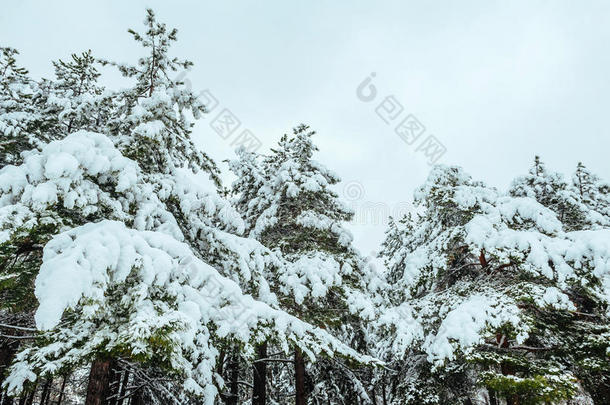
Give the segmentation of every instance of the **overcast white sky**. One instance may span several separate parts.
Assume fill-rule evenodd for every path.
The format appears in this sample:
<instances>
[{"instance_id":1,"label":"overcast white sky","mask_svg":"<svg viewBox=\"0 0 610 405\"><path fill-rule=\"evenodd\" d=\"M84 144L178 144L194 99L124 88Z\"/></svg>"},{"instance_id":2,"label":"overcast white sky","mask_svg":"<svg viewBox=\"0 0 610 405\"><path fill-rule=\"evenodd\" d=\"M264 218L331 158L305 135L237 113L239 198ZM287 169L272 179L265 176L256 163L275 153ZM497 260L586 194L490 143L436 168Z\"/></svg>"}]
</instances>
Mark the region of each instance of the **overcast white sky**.
<instances>
[{"instance_id":1,"label":"overcast white sky","mask_svg":"<svg viewBox=\"0 0 610 405\"><path fill-rule=\"evenodd\" d=\"M389 212L403 210L415 187L425 180L429 167L423 152L416 152L417 144L407 145L392 131L397 121L387 125L375 113L375 107L390 94L404 106L403 116L414 114L427 129L419 141L432 133L448 150L439 162L461 165L476 178L505 189L513 177L527 171L535 154L540 154L550 168L570 174L579 160L610 181L608 110L610 106L610 1L394 1L257 1L211 2L113 1L95 2L69 1L2 1L0 8L0 45L16 47L21 53L20 61L35 77L52 76L51 60L90 48L96 56L123 62L134 62L141 51L126 32L127 27L141 31L145 7L153 7L160 20L180 30L174 55L192 60L196 65L188 75L195 89L208 89L228 108L264 143L261 152L274 145L281 134L303 121L318 131L317 142L321 150L318 159L337 172L345 182L337 190L343 194L345 183L352 193L354 207L361 211L353 228L357 245L365 254L379 245L385 226L379 218L386 206ZM208 127L213 114L195 127L195 141L220 162L233 156L233 147ZM376 73L373 83L379 93L374 101L366 103L356 97L356 87L372 72ZM367 216L362 210L378 212ZM106 81L116 84L112 76Z\"/></svg>"}]
</instances>

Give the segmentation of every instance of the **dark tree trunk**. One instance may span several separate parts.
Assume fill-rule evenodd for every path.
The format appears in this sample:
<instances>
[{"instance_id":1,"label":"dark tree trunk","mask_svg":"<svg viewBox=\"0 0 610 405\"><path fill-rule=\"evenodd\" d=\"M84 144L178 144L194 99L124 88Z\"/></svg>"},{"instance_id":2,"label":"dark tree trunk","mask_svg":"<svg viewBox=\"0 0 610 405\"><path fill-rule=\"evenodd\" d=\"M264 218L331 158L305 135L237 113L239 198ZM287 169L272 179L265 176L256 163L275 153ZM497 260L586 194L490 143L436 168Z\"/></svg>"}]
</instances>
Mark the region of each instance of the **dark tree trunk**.
<instances>
[{"instance_id":1,"label":"dark tree trunk","mask_svg":"<svg viewBox=\"0 0 610 405\"><path fill-rule=\"evenodd\" d=\"M217 372L219 375L223 375L224 367L225 355L225 351L223 350L221 350L217 361Z\"/></svg>"},{"instance_id":2,"label":"dark tree trunk","mask_svg":"<svg viewBox=\"0 0 610 405\"><path fill-rule=\"evenodd\" d=\"M113 380L113 369L116 362L109 358L98 358L92 364L90 372L85 405L108 405L107 399L112 393L111 388L111 384Z\"/></svg>"},{"instance_id":3,"label":"dark tree trunk","mask_svg":"<svg viewBox=\"0 0 610 405\"><path fill-rule=\"evenodd\" d=\"M47 379L43 387L40 400L40 405L45 405L48 403L50 392L50 388L52 383L52 379L50 378L51 379Z\"/></svg>"},{"instance_id":4,"label":"dark tree trunk","mask_svg":"<svg viewBox=\"0 0 610 405\"><path fill-rule=\"evenodd\" d=\"M2 400L0 403L2 405L13 405L14 401L14 399L13 397L9 397L6 393L2 396Z\"/></svg>"},{"instance_id":5,"label":"dark tree trunk","mask_svg":"<svg viewBox=\"0 0 610 405\"><path fill-rule=\"evenodd\" d=\"M267 366L266 361L259 361L267 358L267 343L262 343L257 348L257 362L254 363L253 372L253 394L252 405L266 405L266 380Z\"/></svg>"},{"instance_id":6,"label":"dark tree trunk","mask_svg":"<svg viewBox=\"0 0 610 405\"><path fill-rule=\"evenodd\" d=\"M307 405L307 396L305 388L305 363L302 352L296 347L295 352L295 405Z\"/></svg>"},{"instance_id":7,"label":"dark tree trunk","mask_svg":"<svg viewBox=\"0 0 610 405\"><path fill-rule=\"evenodd\" d=\"M137 389L132 396L130 401L130 405L145 405L145 394L143 386L142 388Z\"/></svg>"},{"instance_id":8,"label":"dark tree trunk","mask_svg":"<svg viewBox=\"0 0 610 405\"><path fill-rule=\"evenodd\" d=\"M7 393L5 392L1 394L0 395L0 405L13 405L14 403L14 399L13 397L9 397Z\"/></svg>"},{"instance_id":9,"label":"dark tree trunk","mask_svg":"<svg viewBox=\"0 0 610 405\"><path fill-rule=\"evenodd\" d=\"M497 401L497 397L495 391L491 390L488 390L489 398L490 405L498 405Z\"/></svg>"},{"instance_id":10,"label":"dark tree trunk","mask_svg":"<svg viewBox=\"0 0 610 405\"><path fill-rule=\"evenodd\" d=\"M61 403L63 399L65 391L65 387L68 379L68 375L65 375L62 382L60 389L59 398L58 396L57 404L55 405L61 405Z\"/></svg>"},{"instance_id":11,"label":"dark tree trunk","mask_svg":"<svg viewBox=\"0 0 610 405\"><path fill-rule=\"evenodd\" d=\"M112 398L108 402L109 405L115 405L118 403L118 399L120 395L120 390L122 378L122 372L120 364L115 360L113 363L111 374L110 393L109 398Z\"/></svg>"},{"instance_id":12,"label":"dark tree trunk","mask_svg":"<svg viewBox=\"0 0 610 405\"><path fill-rule=\"evenodd\" d=\"M35 384L32 388L31 392L27 396L24 403L26 405L32 405L34 400L35 395L37 390L37 386Z\"/></svg>"},{"instance_id":13,"label":"dark tree trunk","mask_svg":"<svg viewBox=\"0 0 610 405\"><path fill-rule=\"evenodd\" d=\"M227 400L227 405L237 405L239 397L239 388L238 384L239 374L239 355L236 349L231 359L230 370L231 373L230 378L230 392L229 396Z\"/></svg>"},{"instance_id":14,"label":"dark tree trunk","mask_svg":"<svg viewBox=\"0 0 610 405\"><path fill-rule=\"evenodd\" d=\"M0 388L4 382L7 372L8 367L10 366L18 349L18 342L4 342L0 347ZM5 392L0 391L0 397L1 399L0 404L5 405L13 405L13 398L8 396L9 395Z\"/></svg>"}]
</instances>

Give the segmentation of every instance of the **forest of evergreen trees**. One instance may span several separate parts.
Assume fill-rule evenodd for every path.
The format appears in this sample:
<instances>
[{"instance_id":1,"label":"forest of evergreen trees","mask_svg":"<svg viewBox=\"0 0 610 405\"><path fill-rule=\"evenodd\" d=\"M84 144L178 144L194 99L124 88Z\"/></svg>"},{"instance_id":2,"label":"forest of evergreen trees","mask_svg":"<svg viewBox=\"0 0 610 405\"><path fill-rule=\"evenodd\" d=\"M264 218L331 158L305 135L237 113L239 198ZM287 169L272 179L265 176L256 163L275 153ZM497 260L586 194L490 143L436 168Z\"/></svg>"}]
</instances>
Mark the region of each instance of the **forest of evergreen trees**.
<instances>
[{"instance_id":1,"label":"forest of evergreen trees","mask_svg":"<svg viewBox=\"0 0 610 405\"><path fill-rule=\"evenodd\" d=\"M363 256L355 247L347 225L355 213L335 192L340 177L316 159L315 131L302 123L280 139L266 155L239 148L227 164L236 181L222 185L219 165L192 142L192 125L208 111L189 85L174 78L193 64L171 55L178 31L167 27L148 9L144 31L128 30L141 49L141 57L130 66L101 59L87 51L53 62L55 77L34 80L20 64L17 49L0 47L0 405L281 404L496 404L610 404L610 185L579 163L570 178L551 170L536 156L531 168L519 168L509 189L502 191L474 179L457 166L435 166L413 196L413 212L391 220L378 256ZM130 84L118 91L100 85L101 67L117 69Z\"/></svg>"}]
</instances>

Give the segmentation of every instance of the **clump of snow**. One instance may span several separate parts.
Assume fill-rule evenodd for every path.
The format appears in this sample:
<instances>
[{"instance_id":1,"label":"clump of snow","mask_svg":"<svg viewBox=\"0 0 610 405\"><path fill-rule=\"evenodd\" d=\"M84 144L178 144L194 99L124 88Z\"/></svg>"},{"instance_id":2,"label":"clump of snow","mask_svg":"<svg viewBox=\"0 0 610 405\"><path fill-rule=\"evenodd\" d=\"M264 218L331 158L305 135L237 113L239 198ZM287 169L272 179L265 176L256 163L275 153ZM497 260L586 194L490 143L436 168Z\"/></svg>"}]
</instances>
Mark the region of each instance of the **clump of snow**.
<instances>
[{"instance_id":1,"label":"clump of snow","mask_svg":"<svg viewBox=\"0 0 610 405\"><path fill-rule=\"evenodd\" d=\"M519 316L519 309L514 305L503 305L497 301L497 297L491 297L480 295L473 295L452 309L445 315L435 335L428 335L424 344L425 350L428 356L428 361L440 366L447 359L452 361L455 357L456 348L466 349L484 342L484 336L481 332L489 328L493 330L504 324L509 323L516 327L521 327L521 320ZM519 343L526 339L523 334Z\"/></svg>"}]
</instances>

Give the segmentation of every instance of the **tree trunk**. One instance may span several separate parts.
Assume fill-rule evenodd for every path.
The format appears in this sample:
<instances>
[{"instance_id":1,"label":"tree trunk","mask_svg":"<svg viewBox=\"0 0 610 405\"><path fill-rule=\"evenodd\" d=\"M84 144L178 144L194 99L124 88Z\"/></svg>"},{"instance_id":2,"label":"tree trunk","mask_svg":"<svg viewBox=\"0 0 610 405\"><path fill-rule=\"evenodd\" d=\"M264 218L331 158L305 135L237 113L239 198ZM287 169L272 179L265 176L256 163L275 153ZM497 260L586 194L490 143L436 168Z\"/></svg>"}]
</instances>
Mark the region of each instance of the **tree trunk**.
<instances>
[{"instance_id":1,"label":"tree trunk","mask_svg":"<svg viewBox=\"0 0 610 405\"><path fill-rule=\"evenodd\" d=\"M50 387L52 383L52 379L50 378L48 379L47 379L43 387L40 400L40 405L45 405L48 401L50 393Z\"/></svg>"},{"instance_id":2,"label":"tree trunk","mask_svg":"<svg viewBox=\"0 0 610 405\"><path fill-rule=\"evenodd\" d=\"M490 405L498 405L497 400L497 396L494 390L489 389L488 391L489 397L489 401Z\"/></svg>"},{"instance_id":3,"label":"tree trunk","mask_svg":"<svg viewBox=\"0 0 610 405\"><path fill-rule=\"evenodd\" d=\"M2 402L0 402L3 405L13 405L14 401L14 399L13 397L9 397L7 393L5 393L2 398Z\"/></svg>"},{"instance_id":4,"label":"tree trunk","mask_svg":"<svg viewBox=\"0 0 610 405\"><path fill-rule=\"evenodd\" d=\"M68 379L68 375L65 375L63 379L62 384L60 390L59 396L56 405L61 405L61 403L63 399L65 391L65 387Z\"/></svg>"},{"instance_id":5,"label":"tree trunk","mask_svg":"<svg viewBox=\"0 0 610 405\"><path fill-rule=\"evenodd\" d=\"M111 394L111 383L113 379L113 369L116 362L109 358L98 358L92 364L90 372L85 405L108 405L107 399Z\"/></svg>"},{"instance_id":6,"label":"tree trunk","mask_svg":"<svg viewBox=\"0 0 610 405\"><path fill-rule=\"evenodd\" d=\"M307 398L305 388L305 363L302 352L296 347L295 352L295 405L307 405Z\"/></svg>"},{"instance_id":7,"label":"tree trunk","mask_svg":"<svg viewBox=\"0 0 610 405\"><path fill-rule=\"evenodd\" d=\"M381 385L382 393L382 401L383 405L387 405L386 388L386 379L385 374L384 372L382 379L382 387Z\"/></svg>"},{"instance_id":8,"label":"tree trunk","mask_svg":"<svg viewBox=\"0 0 610 405\"><path fill-rule=\"evenodd\" d=\"M1 394L0 399L0 405L13 405L14 403L14 399L13 397L9 397L7 392L5 392Z\"/></svg>"},{"instance_id":9,"label":"tree trunk","mask_svg":"<svg viewBox=\"0 0 610 405\"><path fill-rule=\"evenodd\" d=\"M233 355L230 367L231 376L230 377L230 392L229 396L227 400L227 405L237 405L239 397L239 388L238 384L239 374L239 355L237 349L236 349Z\"/></svg>"},{"instance_id":10,"label":"tree trunk","mask_svg":"<svg viewBox=\"0 0 610 405\"><path fill-rule=\"evenodd\" d=\"M259 361L267 358L267 343L262 343L257 348L257 360L260 360L254 363L253 378L253 392L252 405L266 405L266 380L267 366L265 361Z\"/></svg>"},{"instance_id":11,"label":"tree trunk","mask_svg":"<svg viewBox=\"0 0 610 405\"><path fill-rule=\"evenodd\" d=\"M117 404L117 400L120 395L120 390L122 378L122 370L120 365L118 361L114 361L113 364L111 374L110 392L109 397L112 398L108 401L109 405L113 405Z\"/></svg>"},{"instance_id":12,"label":"tree trunk","mask_svg":"<svg viewBox=\"0 0 610 405\"><path fill-rule=\"evenodd\" d=\"M13 360L18 348L18 342L4 342L0 347L0 388L4 382L4 381L8 367L10 366ZM8 396L9 395L5 392L0 391L0 397L1 399L0 404L5 405L11 405L13 402L13 398Z\"/></svg>"},{"instance_id":13,"label":"tree trunk","mask_svg":"<svg viewBox=\"0 0 610 405\"><path fill-rule=\"evenodd\" d=\"M24 405L32 405L34 400L35 395L37 390L37 385L34 385L31 391L27 396L24 403L26 404Z\"/></svg>"},{"instance_id":14,"label":"tree trunk","mask_svg":"<svg viewBox=\"0 0 610 405\"><path fill-rule=\"evenodd\" d=\"M130 401L130 405L145 405L145 399L144 394L145 396L144 388L142 387L138 389L137 389L133 395L132 396Z\"/></svg>"}]
</instances>

